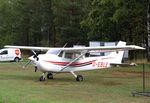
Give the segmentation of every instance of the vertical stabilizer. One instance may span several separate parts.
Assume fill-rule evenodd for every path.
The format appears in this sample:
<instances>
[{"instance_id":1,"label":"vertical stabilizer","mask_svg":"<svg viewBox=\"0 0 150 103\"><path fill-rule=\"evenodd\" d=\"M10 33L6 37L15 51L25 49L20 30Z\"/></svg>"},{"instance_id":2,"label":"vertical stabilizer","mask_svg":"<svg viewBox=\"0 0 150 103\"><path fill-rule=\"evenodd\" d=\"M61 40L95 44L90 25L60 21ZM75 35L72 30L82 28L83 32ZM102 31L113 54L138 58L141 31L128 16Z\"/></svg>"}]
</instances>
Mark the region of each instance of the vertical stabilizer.
<instances>
[{"instance_id":1,"label":"vertical stabilizer","mask_svg":"<svg viewBox=\"0 0 150 103\"><path fill-rule=\"evenodd\" d=\"M123 57L124 53L124 51L114 51L116 52L112 52L107 56L111 58L110 61L111 64L121 64L122 62ZM126 44L126 42L120 41L119 41L117 45L118 46L125 46Z\"/></svg>"}]
</instances>

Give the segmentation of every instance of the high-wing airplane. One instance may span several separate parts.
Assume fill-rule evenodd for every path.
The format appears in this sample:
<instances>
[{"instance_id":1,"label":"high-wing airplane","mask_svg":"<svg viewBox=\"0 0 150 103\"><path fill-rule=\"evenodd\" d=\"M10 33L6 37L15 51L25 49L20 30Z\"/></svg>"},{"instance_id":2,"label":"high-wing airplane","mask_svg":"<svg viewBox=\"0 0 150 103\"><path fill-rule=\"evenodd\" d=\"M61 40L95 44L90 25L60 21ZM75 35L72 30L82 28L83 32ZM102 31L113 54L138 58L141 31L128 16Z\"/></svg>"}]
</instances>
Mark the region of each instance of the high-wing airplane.
<instances>
[{"instance_id":1,"label":"high-wing airplane","mask_svg":"<svg viewBox=\"0 0 150 103\"><path fill-rule=\"evenodd\" d=\"M139 46L133 45L126 45L126 42L120 41L119 42L117 45L118 46L108 46L90 47L79 47L73 48L69 47L63 48L59 48L41 47L21 46L12 46L8 45L4 47L7 48L18 48L22 49L31 50L35 54L27 59L29 59L31 61L25 65L27 65L31 62L33 63L35 67L35 71L39 70L40 71L43 73L41 77L38 79L41 81L45 81L46 77L45 75L47 72L47 78L49 79L53 79L53 76L57 74L58 73L63 73L68 72L72 74L76 79L76 81L83 81L83 76L81 75L76 75L75 72L78 71L84 71L98 69L108 68L115 64L121 64L123 56L125 50L129 50L144 49L144 48ZM103 56L93 57L87 56L85 55L92 52L112 52L107 56ZM35 50L43 50L48 51L44 54L36 53Z\"/></svg>"}]
</instances>

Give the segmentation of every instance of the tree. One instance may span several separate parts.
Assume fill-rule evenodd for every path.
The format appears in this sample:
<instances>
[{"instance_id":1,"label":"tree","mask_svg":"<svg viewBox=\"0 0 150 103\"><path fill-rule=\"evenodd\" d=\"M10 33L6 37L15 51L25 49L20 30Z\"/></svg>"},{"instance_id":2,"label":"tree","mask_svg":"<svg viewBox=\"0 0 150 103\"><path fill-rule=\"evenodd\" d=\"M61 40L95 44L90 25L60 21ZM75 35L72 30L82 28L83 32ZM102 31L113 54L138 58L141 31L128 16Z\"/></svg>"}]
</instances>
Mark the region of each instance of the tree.
<instances>
[{"instance_id":1,"label":"tree","mask_svg":"<svg viewBox=\"0 0 150 103\"><path fill-rule=\"evenodd\" d=\"M84 34L80 26L80 23L82 19L84 13L83 8L83 2L84 0L83 1L79 0L55 0L53 9L54 11L55 17L55 21L54 19L55 23L56 33L56 42L59 47L59 45L61 46L65 44L66 43L67 43L71 44L67 46L73 46L71 45L76 44L80 42L80 43L84 43L86 38L86 34Z\"/></svg>"},{"instance_id":2,"label":"tree","mask_svg":"<svg viewBox=\"0 0 150 103\"><path fill-rule=\"evenodd\" d=\"M113 14L114 10L114 7L112 6L112 2L104 2L104 0L94 0L89 2L90 4L89 3L90 8L89 6L90 9L86 19L81 22L83 23L81 23L83 27L85 27L89 28L88 37L89 40L96 40L107 41L111 38L109 38L110 34L111 34L116 31L113 31L115 26L114 27L115 23L113 22L112 22L111 18ZM114 38L113 36L110 37Z\"/></svg>"},{"instance_id":3,"label":"tree","mask_svg":"<svg viewBox=\"0 0 150 103\"><path fill-rule=\"evenodd\" d=\"M146 18L145 14L146 16L145 2L142 0L113 0L115 1L109 0L94 0L90 2L90 10L86 19L82 21L83 28L84 27L88 27L89 29L88 35L89 39L94 40L109 41L124 40L128 42L137 44L142 43L143 34L145 37L146 31L145 24Z\"/></svg>"},{"instance_id":4,"label":"tree","mask_svg":"<svg viewBox=\"0 0 150 103\"><path fill-rule=\"evenodd\" d=\"M24 1L20 0L17 7L22 9L18 9L21 15L20 14L20 18L18 22L18 28L19 36L21 37L17 38L21 40L22 41L18 43L24 45L33 45L38 46L42 45L44 46L48 46L48 41L50 41L52 35L52 31L51 29L53 25L53 14L51 10L51 0L26 0ZM45 41L47 42L42 42ZM47 38L48 36L48 40Z\"/></svg>"},{"instance_id":5,"label":"tree","mask_svg":"<svg viewBox=\"0 0 150 103\"><path fill-rule=\"evenodd\" d=\"M14 6L17 1L17 0L12 1L10 0L0 0L1 4L0 2L0 13L1 11L0 16L0 38L1 36L0 41L0 45L1 47L6 44L14 44L15 38L16 40L15 36L16 35L15 33L15 29L16 23L18 18L16 16L18 13L15 8Z\"/></svg>"}]
</instances>

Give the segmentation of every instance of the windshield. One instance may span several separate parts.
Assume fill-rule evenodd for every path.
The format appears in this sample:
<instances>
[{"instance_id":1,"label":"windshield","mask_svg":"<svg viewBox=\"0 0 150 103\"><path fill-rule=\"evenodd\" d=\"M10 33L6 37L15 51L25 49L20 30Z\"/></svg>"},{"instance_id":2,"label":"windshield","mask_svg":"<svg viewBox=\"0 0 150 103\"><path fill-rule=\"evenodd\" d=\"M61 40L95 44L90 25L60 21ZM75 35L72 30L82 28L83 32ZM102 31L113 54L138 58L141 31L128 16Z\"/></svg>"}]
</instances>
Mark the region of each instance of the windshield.
<instances>
[{"instance_id":1,"label":"windshield","mask_svg":"<svg viewBox=\"0 0 150 103\"><path fill-rule=\"evenodd\" d=\"M57 55L62 51L60 50L51 50L53 49L49 50L45 53L48 54L53 54Z\"/></svg>"}]
</instances>

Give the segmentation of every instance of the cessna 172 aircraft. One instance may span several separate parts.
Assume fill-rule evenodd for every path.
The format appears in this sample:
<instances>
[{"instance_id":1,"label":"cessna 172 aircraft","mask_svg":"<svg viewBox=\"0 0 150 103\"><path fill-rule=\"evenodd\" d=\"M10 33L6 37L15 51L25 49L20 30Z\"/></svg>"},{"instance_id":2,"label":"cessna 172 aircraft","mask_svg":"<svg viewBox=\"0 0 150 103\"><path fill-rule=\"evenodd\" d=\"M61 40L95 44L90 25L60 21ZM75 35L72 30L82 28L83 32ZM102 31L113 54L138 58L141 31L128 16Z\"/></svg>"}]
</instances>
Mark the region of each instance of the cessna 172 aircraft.
<instances>
[{"instance_id":1,"label":"cessna 172 aircraft","mask_svg":"<svg viewBox=\"0 0 150 103\"><path fill-rule=\"evenodd\" d=\"M35 67L35 71L39 70L40 71L43 73L41 77L38 79L41 81L45 81L46 78L45 75L47 72L47 78L49 79L53 79L53 76L57 74L58 73L68 72L72 74L76 79L76 81L83 81L83 76L81 75L76 75L75 72L78 71L84 71L98 69L108 68L115 64L121 64L123 56L125 50L130 50L143 49L145 48L134 45L126 45L126 42L120 41L119 41L117 45L118 46L108 46L90 47L79 47L73 48L69 47L59 48L41 47L22 46L12 46L8 45L4 47L9 48L18 48L22 49L31 50L34 54L33 56L29 57L30 62L28 62L25 66L32 62L33 63ZM91 53L92 52L112 52L107 56L89 57L86 56L87 53ZM36 53L35 50L43 50L48 51L44 54Z\"/></svg>"}]
</instances>

